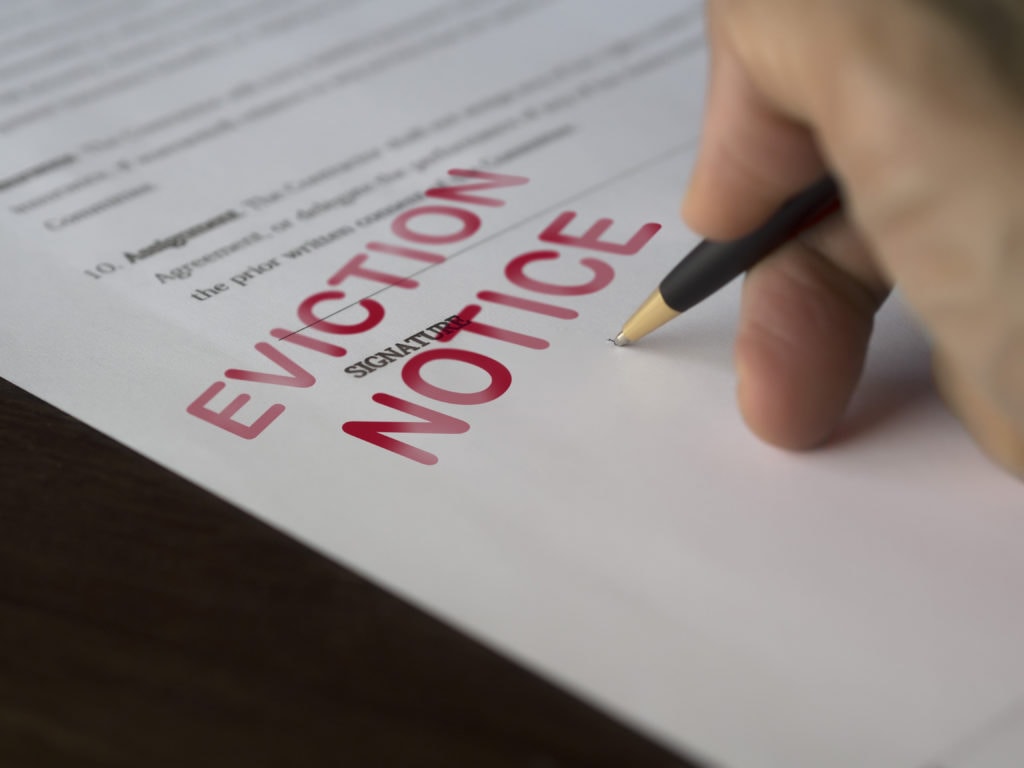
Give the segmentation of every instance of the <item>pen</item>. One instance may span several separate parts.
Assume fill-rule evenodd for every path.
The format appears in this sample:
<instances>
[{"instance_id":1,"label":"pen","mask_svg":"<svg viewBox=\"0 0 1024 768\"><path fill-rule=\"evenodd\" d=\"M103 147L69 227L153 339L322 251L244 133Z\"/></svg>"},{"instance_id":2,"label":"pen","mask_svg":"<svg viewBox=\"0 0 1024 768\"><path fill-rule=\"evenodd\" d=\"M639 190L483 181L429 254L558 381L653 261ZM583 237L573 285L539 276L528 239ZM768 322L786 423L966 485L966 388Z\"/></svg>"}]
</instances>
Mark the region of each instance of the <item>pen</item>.
<instances>
[{"instance_id":1,"label":"pen","mask_svg":"<svg viewBox=\"0 0 1024 768\"><path fill-rule=\"evenodd\" d=\"M744 237L729 241L703 240L663 279L658 288L629 318L613 341L616 346L625 346L636 341L716 292L783 244L839 208L838 188L832 176L826 176L788 200L759 228Z\"/></svg>"}]
</instances>

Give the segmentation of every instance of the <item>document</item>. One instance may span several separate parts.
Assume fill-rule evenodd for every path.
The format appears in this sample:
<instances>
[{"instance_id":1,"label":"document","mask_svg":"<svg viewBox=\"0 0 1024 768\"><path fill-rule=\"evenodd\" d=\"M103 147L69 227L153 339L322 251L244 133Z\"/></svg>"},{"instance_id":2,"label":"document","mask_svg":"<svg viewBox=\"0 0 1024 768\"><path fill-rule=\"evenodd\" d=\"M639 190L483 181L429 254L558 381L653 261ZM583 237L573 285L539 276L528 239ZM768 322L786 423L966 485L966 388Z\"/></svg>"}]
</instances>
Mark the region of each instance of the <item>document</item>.
<instances>
[{"instance_id":1,"label":"document","mask_svg":"<svg viewBox=\"0 0 1024 768\"><path fill-rule=\"evenodd\" d=\"M676 213L698 140L707 61L701 4L693 0L221 0L9 0L0 13L0 374L477 638L680 752L728 768L923 768L986 753L1022 765L1021 740L1006 736L1024 697L1024 499L1021 485L986 462L929 388L927 347L896 300L883 311L860 393L836 441L812 455L782 453L752 439L736 414L731 346L738 303L737 284L629 349L610 344L622 321L696 241ZM1000 733L998 748L982 749L986 733Z\"/></svg>"}]
</instances>

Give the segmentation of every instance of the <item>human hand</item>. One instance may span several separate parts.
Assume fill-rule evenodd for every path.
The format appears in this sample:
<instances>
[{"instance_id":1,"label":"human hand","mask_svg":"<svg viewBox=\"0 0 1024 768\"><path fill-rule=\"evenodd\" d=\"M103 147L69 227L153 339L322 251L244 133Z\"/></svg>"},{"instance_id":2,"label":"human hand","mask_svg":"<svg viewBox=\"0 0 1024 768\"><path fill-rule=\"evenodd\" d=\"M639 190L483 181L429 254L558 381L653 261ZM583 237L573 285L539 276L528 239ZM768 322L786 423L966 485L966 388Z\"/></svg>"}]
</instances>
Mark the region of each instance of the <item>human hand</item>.
<instances>
[{"instance_id":1,"label":"human hand","mask_svg":"<svg viewBox=\"0 0 1024 768\"><path fill-rule=\"evenodd\" d=\"M712 67L702 145L683 207L683 217L698 234L715 239L734 239L759 225L787 198L830 169L843 187L844 213L816 227L753 268L745 279L736 354L741 412L752 430L768 442L794 449L813 447L828 438L841 418L861 372L875 313L894 283L932 340L937 384L949 404L987 453L1012 470L1024 474L1024 97L1024 9L992 0L707 0ZM978 29L997 29L1004 36L985 47Z\"/></svg>"}]
</instances>

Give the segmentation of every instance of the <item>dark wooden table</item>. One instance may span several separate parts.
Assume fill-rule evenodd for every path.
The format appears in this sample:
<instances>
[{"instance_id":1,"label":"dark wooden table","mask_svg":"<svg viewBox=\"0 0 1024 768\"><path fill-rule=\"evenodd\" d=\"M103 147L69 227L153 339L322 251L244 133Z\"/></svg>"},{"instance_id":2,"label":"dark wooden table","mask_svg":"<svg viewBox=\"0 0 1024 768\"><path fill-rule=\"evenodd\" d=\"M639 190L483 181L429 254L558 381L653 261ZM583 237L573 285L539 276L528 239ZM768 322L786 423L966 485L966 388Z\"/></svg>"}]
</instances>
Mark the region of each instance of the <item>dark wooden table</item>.
<instances>
[{"instance_id":1,"label":"dark wooden table","mask_svg":"<svg viewBox=\"0 0 1024 768\"><path fill-rule=\"evenodd\" d=\"M132 766L216 766L477 767L553 768L557 766L680 767L687 763L510 662L216 498L0 379L0 766Z\"/></svg>"}]
</instances>

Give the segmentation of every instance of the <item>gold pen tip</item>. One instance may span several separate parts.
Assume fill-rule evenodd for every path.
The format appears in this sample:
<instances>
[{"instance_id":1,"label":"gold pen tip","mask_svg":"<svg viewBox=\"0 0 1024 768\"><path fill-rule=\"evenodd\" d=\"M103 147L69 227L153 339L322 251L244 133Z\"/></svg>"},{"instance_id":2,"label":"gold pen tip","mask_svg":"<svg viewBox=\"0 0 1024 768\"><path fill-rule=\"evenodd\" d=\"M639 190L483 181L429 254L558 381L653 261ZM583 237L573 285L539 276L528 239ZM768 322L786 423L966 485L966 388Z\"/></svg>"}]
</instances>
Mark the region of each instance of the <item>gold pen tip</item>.
<instances>
[{"instance_id":1,"label":"gold pen tip","mask_svg":"<svg viewBox=\"0 0 1024 768\"><path fill-rule=\"evenodd\" d=\"M614 345L618 347L622 347L630 345L631 341L623 332L620 332L613 340Z\"/></svg>"}]
</instances>

